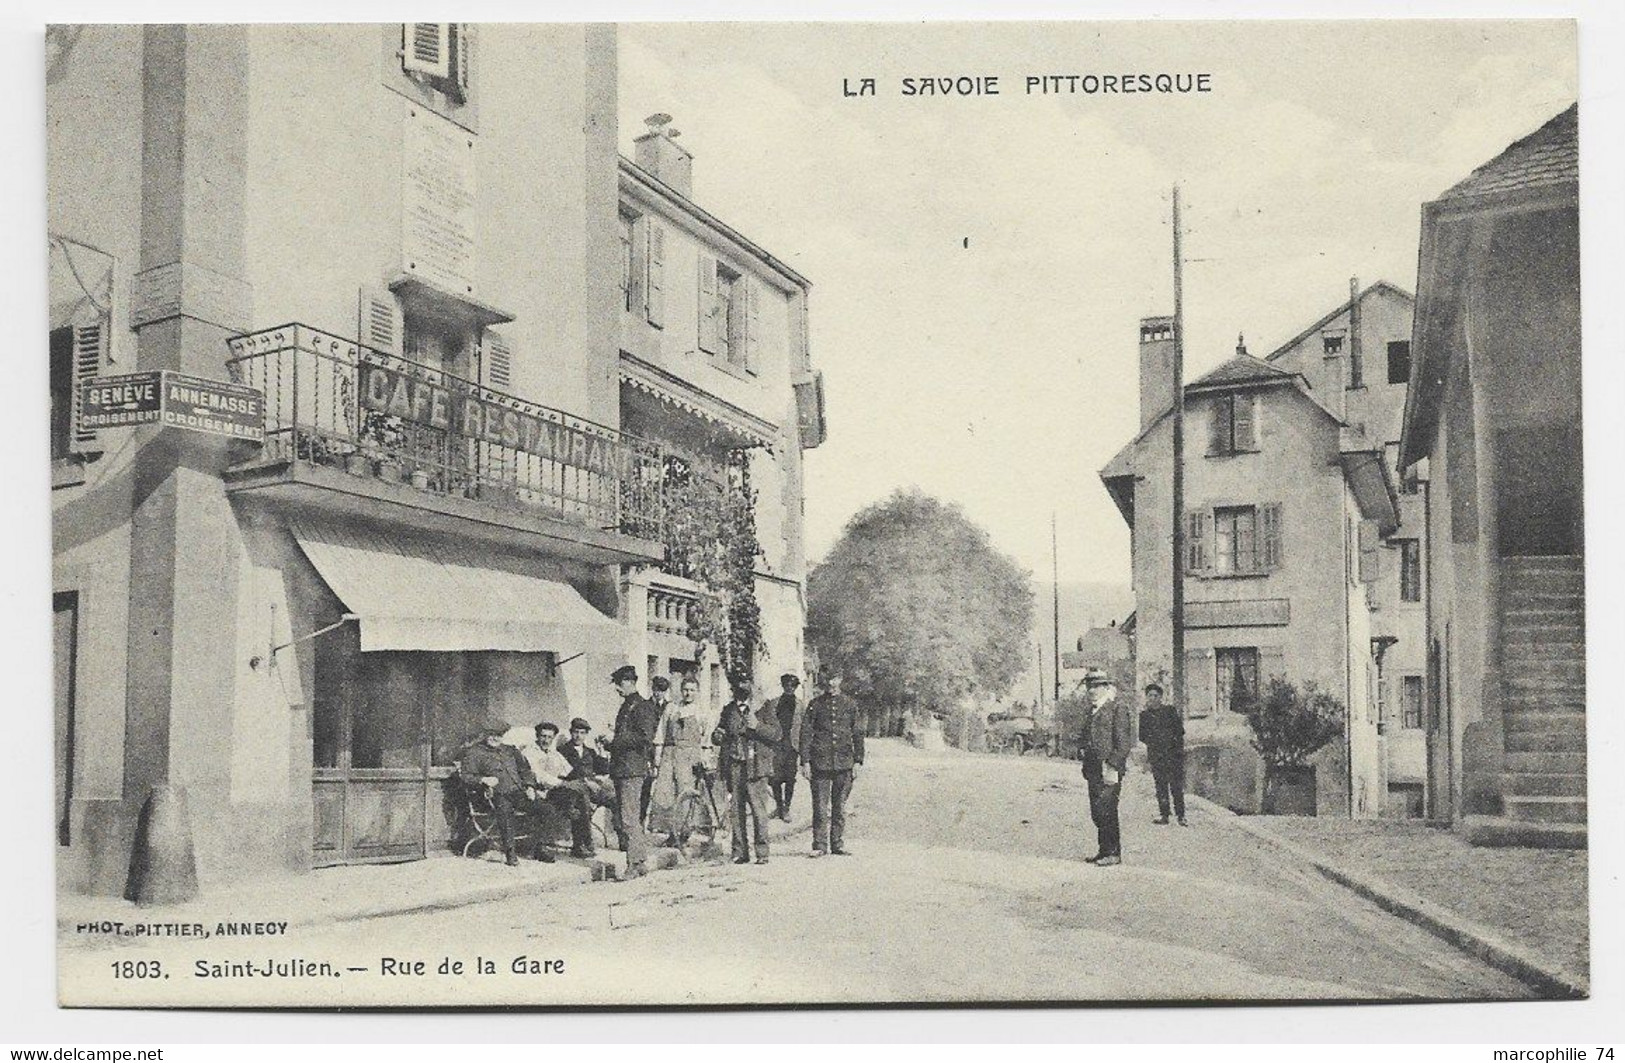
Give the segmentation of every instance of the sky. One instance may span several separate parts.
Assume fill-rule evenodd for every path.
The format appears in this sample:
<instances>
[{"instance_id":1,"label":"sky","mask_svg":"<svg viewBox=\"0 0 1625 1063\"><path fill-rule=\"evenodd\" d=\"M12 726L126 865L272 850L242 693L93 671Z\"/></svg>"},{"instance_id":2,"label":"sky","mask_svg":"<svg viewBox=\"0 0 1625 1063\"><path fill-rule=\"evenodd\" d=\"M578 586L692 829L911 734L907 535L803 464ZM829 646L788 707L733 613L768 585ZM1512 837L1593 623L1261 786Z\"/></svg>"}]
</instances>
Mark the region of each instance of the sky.
<instances>
[{"instance_id":1,"label":"sky","mask_svg":"<svg viewBox=\"0 0 1625 1063\"><path fill-rule=\"evenodd\" d=\"M620 138L628 155L648 113L669 112L694 158L694 199L811 279L811 357L825 375L830 439L807 457L808 557L822 557L855 511L907 485L958 503L1027 569L1049 578L1052 511L1057 517L1060 579L1129 581L1128 532L1096 473L1138 428L1137 321L1172 309L1170 187L1179 182L1184 204L1187 380L1230 355L1241 332L1253 354L1267 353L1346 299L1350 276L1415 288L1420 206L1577 98L1574 28L1563 22L645 24L620 27ZM1124 72L1210 73L1211 93L1186 95L1026 95L1026 76ZM903 96L902 78L998 76L1000 96ZM875 77L876 96L845 97L842 86Z\"/></svg>"}]
</instances>

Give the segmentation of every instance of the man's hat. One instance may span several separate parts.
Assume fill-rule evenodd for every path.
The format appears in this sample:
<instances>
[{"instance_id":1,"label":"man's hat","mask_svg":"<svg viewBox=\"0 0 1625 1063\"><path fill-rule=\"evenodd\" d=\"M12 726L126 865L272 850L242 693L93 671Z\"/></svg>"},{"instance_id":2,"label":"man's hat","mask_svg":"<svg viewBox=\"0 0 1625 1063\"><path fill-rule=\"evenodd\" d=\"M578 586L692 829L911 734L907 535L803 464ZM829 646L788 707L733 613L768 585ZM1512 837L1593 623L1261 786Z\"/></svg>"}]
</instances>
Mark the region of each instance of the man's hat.
<instances>
[{"instance_id":1,"label":"man's hat","mask_svg":"<svg viewBox=\"0 0 1625 1063\"><path fill-rule=\"evenodd\" d=\"M796 675L792 673L786 673L780 676L781 685L784 684L799 686L801 682L800 678Z\"/></svg>"},{"instance_id":2,"label":"man's hat","mask_svg":"<svg viewBox=\"0 0 1625 1063\"><path fill-rule=\"evenodd\" d=\"M669 691L671 684L669 678L664 676L657 676L651 682L651 690L658 692L662 692Z\"/></svg>"},{"instance_id":3,"label":"man's hat","mask_svg":"<svg viewBox=\"0 0 1625 1063\"><path fill-rule=\"evenodd\" d=\"M1147 684L1144 689L1144 693L1150 693L1151 691L1155 691L1160 694L1165 693L1164 689L1160 683L1154 681Z\"/></svg>"},{"instance_id":4,"label":"man's hat","mask_svg":"<svg viewBox=\"0 0 1625 1063\"><path fill-rule=\"evenodd\" d=\"M510 728L510 725L504 721L493 720L486 723L482 728L482 735L487 737L492 736L504 736Z\"/></svg>"},{"instance_id":5,"label":"man's hat","mask_svg":"<svg viewBox=\"0 0 1625 1063\"><path fill-rule=\"evenodd\" d=\"M1084 684L1088 687L1112 685L1113 681L1105 671L1097 668L1092 668L1086 671L1084 678Z\"/></svg>"},{"instance_id":6,"label":"man's hat","mask_svg":"<svg viewBox=\"0 0 1625 1063\"><path fill-rule=\"evenodd\" d=\"M570 721L570 731L582 730L591 731L591 726L584 718L576 717Z\"/></svg>"},{"instance_id":7,"label":"man's hat","mask_svg":"<svg viewBox=\"0 0 1625 1063\"><path fill-rule=\"evenodd\" d=\"M634 665L627 664L622 666L611 673L610 678L612 682L617 683L629 680L634 681L638 680L638 672Z\"/></svg>"},{"instance_id":8,"label":"man's hat","mask_svg":"<svg viewBox=\"0 0 1625 1063\"><path fill-rule=\"evenodd\" d=\"M743 676L739 676L734 678L731 683L731 689L736 693L743 693L748 695L753 689L753 683L751 679Z\"/></svg>"}]
</instances>

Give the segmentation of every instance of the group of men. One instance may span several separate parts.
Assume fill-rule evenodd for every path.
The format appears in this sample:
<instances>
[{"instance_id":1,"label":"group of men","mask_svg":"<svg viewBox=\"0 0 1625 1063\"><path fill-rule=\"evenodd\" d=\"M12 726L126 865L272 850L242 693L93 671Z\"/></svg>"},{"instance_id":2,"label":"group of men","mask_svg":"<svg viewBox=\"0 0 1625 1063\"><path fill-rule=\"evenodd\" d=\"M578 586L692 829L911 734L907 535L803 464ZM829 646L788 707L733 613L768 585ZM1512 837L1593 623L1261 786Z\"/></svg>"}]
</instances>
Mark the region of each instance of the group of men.
<instances>
[{"instance_id":1,"label":"group of men","mask_svg":"<svg viewBox=\"0 0 1625 1063\"><path fill-rule=\"evenodd\" d=\"M659 768L664 703L670 682L659 677L651 683L652 698L641 695L636 667L625 664L609 676L621 702L608 740L589 741L591 726L580 717L571 721L569 738L560 740L556 725L544 721L535 727L536 744L522 749L504 743L508 725L495 723L485 728L483 740L464 753L458 770L465 785L482 787L489 796L507 864L518 864L516 818L521 811L534 815L544 836L557 835L568 821L574 857L594 856L591 820L597 806L608 806L627 862L626 878L647 874L650 844L646 828L653 780ZM717 769L732 809L732 850L735 863L750 863L766 864L769 858L768 819L788 819L798 773L809 781L813 794L813 856L850 854L844 845L845 805L856 769L864 760L862 724L856 704L842 693L840 676L832 673L824 679L824 692L802 708L798 699L799 676L782 675L780 695L753 709L751 681L735 679L732 694L710 736L717 758ZM537 845L536 858L550 862L555 858L548 844Z\"/></svg>"},{"instance_id":2,"label":"group of men","mask_svg":"<svg viewBox=\"0 0 1625 1063\"><path fill-rule=\"evenodd\" d=\"M1080 732L1079 755L1087 787L1091 818L1097 831L1098 851L1085 861L1103 867L1121 864L1119 801L1123 779L1135 740L1134 721L1128 703L1118 700L1116 686L1105 672L1092 668L1084 677L1090 712ZM1164 703L1162 685L1153 682L1145 687L1145 707L1139 715L1139 735L1147 749L1147 758L1156 789L1159 812L1155 824L1169 825L1171 811L1180 826L1188 826L1184 802L1184 726L1178 709Z\"/></svg>"}]
</instances>

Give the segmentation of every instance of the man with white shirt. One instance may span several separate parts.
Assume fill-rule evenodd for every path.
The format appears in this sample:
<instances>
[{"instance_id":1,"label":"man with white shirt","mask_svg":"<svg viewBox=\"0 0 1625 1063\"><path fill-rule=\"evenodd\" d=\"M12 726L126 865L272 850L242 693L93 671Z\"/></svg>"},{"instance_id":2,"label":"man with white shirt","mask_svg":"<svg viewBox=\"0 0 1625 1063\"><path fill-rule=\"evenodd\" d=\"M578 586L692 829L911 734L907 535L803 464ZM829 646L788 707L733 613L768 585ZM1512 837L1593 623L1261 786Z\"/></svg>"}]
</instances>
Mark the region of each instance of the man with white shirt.
<instances>
[{"instance_id":1,"label":"man with white shirt","mask_svg":"<svg viewBox=\"0 0 1625 1063\"><path fill-rule=\"evenodd\" d=\"M576 768L558 747L559 727L551 722L542 722L535 726L535 744L522 747L521 751L529 764L542 798L570 822L573 855L581 858L593 855L591 819L594 811L593 802L584 784L570 781Z\"/></svg>"},{"instance_id":2,"label":"man with white shirt","mask_svg":"<svg viewBox=\"0 0 1625 1063\"><path fill-rule=\"evenodd\" d=\"M1091 818L1097 830L1098 852L1085 860L1102 867L1121 864L1121 847L1118 805L1123 777L1134 742L1133 719L1129 705L1117 699L1117 691L1109 676L1099 669L1089 669L1084 678L1091 709L1080 734L1079 755L1087 784Z\"/></svg>"}]
</instances>

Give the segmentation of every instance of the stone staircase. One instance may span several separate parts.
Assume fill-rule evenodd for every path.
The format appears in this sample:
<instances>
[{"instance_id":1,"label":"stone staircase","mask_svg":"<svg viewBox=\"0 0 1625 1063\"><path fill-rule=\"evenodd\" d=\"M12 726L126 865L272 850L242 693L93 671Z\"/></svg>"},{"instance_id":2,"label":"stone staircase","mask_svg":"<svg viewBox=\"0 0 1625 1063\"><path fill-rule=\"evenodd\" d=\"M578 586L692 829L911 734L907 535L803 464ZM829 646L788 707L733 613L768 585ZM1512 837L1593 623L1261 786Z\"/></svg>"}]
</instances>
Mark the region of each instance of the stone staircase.
<instances>
[{"instance_id":1,"label":"stone staircase","mask_svg":"<svg viewBox=\"0 0 1625 1063\"><path fill-rule=\"evenodd\" d=\"M1501 778L1504 816L1487 818L1468 834L1477 843L1577 847L1586 846L1587 801L1586 796L1585 636L1583 558L1572 556L1506 558L1502 563L1501 659L1503 671L1504 766Z\"/></svg>"}]
</instances>

